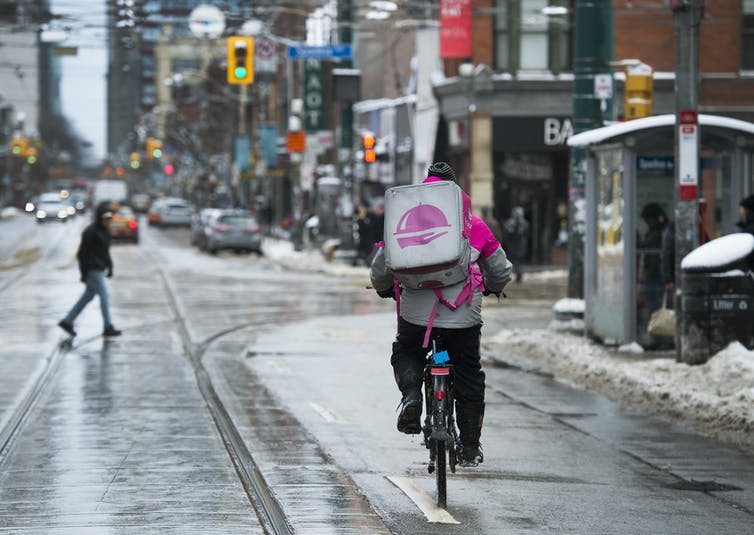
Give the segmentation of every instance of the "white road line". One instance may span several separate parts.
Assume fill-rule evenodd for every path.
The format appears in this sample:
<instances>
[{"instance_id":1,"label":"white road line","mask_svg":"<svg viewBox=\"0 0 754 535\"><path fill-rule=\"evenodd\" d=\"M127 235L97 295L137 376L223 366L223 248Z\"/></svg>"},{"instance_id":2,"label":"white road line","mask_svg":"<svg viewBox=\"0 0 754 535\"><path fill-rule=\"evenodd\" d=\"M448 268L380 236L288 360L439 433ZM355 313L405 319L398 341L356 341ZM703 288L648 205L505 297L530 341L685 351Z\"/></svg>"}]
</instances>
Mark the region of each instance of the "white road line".
<instances>
[{"instance_id":1,"label":"white road line","mask_svg":"<svg viewBox=\"0 0 754 535\"><path fill-rule=\"evenodd\" d=\"M423 513L429 522L433 523L456 524L461 524L446 510L438 507L433 499L423 491L410 479L406 477L396 476L386 476L390 481L407 495L419 508Z\"/></svg>"},{"instance_id":2,"label":"white road line","mask_svg":"<svg viewBox=\"0 0 754 535\"><path fill-rule=\"evenodd\" d=\"M342 423L345 421L341 417L330 408L322 405L318 403L312 401L308 401L308 404L326 421L330 423Z\"/></svg>"}]
</instances>

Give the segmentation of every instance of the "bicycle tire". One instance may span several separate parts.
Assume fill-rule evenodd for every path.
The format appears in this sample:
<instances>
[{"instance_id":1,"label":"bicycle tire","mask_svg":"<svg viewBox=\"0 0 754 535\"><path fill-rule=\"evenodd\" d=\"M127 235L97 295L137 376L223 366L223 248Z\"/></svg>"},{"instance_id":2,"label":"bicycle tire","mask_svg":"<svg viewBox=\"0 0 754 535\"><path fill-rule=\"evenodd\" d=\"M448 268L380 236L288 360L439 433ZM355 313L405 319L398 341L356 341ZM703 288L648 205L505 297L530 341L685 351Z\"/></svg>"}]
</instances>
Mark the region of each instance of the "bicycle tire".
<instances>
[{"instance_id":1,"label":"bicycle tire","mask_svg":"<svg viewBox=\"0 0 754 535\"><path fill-rule=\"evenodd\" d=\"M446 508L447 504L447 491L446 468L446 442L443 440L439 440L433 439L435 454L435 467L437 490L436 502L439 508Z\"/></svg>"}]
</instances>

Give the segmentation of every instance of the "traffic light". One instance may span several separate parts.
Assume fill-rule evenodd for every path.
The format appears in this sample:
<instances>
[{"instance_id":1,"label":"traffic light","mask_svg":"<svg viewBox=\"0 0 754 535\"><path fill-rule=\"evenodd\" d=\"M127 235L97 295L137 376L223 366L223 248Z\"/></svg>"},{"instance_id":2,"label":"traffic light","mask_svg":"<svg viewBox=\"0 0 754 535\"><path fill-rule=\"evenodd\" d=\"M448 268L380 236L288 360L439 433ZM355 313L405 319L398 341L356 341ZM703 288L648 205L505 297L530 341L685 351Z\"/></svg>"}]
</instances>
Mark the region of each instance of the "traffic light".
<instances>
[{"instance_id":1,"label":"traffic light","mask_svg":"<svg viewBox=\"0 0 754 535\"><path fill-rule=\"evenodd\" d=\"M26 159L28 164L33 165L37 162L38 158L38 152L37 148L32 146L33 147L28 147L26 150Z\"/></svg>"},{"instance_id":2,"label":"traffic light","mask_svg":"<svg viewBox=\"0 0 754 535\"><path fill-rule=\"evenodd\" d=\"M130 168L135 170L140 168L141 162L141 157L139 153L137 152L132 152L129 156L129 164Z\"/></svg>"},{"instance_id":3,"label":"traffic light","mask_svg":"<svg viewBox=\"0 0 754 535\"><path fill-rule=\"evenodd\" d=\"M20 137L16 138L13 138L11 142L11 152L13 156L22 157L27 157L27 153L29 146L27 138Z\"/></svg>"},{"instance_id":4,"label":"traffic light","mask_svg":"<svg viewBox=\"0 0 754 535\"><path fill-rule=\"evenodd\" d=\"M364 156L363 158L365 163L371 163L376 161L375 139L374 135L370 133L362 134L362 145Z\"/></svg>"},{"instance_id":5,"label":"traffic light","mask_svg":"<svg viewBox=\"0 0 754 535\"><path fill-rule=\"evenodd\" d=\"M626 71L625 91L624 100L624 119L629 120L651 116L653 113L653 69L647 65L642 63L633 67L629 67Z\"/></svg>"},{"instance_id":6,"label":"traffic light","mask_svg":"<svg viewBox=\"0 0 754 535\"><path fill-rule=\"evenodd\" d=\"M253 66L254 46L254 38L243 36L231 36L227 38L227 81L231 84L252 84L254 76Z\"/></svg>"},{"instance_id":7,"label":"traffic light","mask_svg":"<svg viewBox=\"0 0 754 535\"><path fill-rule=\"evenodd\" d=\"M163 144L161 140L154 138L147 138L146 143L146 152L148 160L153 160L160 159L163 154Z\"/></svg>"}]
</instances>

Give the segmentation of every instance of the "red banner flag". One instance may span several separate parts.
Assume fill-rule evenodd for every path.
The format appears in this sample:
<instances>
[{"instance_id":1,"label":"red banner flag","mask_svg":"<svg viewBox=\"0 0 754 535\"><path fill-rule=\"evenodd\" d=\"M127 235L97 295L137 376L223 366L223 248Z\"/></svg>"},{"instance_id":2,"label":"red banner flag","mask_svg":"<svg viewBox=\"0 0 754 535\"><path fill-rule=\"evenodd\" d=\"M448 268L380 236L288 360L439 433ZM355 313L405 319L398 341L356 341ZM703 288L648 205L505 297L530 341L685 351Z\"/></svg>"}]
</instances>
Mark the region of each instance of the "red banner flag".
<instances>
[{"instance_id":1,"label":"red banner flag","mask_svg":"<svg viewBox=\"0 0 754 535\"><path fill-rule=\"evenodd\" d=\"M441 58L470 58L472 54L472 23L471 0L442 0L440 4L440 46Z\"/></svg>"}]
</instances>

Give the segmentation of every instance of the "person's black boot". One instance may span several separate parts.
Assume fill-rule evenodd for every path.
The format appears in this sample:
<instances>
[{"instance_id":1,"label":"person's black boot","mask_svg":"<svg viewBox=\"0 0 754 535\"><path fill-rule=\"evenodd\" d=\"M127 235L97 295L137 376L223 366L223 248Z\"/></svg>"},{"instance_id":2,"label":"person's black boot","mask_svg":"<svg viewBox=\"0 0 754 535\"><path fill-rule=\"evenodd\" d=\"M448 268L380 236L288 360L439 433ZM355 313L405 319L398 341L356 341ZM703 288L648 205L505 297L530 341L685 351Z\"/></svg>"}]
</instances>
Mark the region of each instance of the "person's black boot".
<instances>
[{"instance_id":1,"label":"person's black boot","mask_svg":"<svg viewBox=\"0 0 754 535\"><path fill-rule=\"evenodd\" d=\"M58 324L58 326L66 332L72 337L75 337L77 333L74 329L72 324L64 320L61 320Z\"/></svg>"},{"instance_id":2,"label":"person's black boot","mask_svg":"<svg viewBox=\"0 0 754 535\"><path fill-rule=\"evenodd\" d=\"M456 419L458 424L460 445L458 453L459 465L463 467L474 467L483 462L484 457L482 448L480 442L480 438L484 415L484 410L485 406L484 402L464 402L456 401Z\"/></svg>"},{"instance_id":3,"label":"person's black boot","mask_svg":"<svg viewBox=\"0 0 754 535\"><path fill-rule=\"evenodd\" d=\"M114 337L122 335L122 331L117 329L112 325L107 325L109 326L106 326L103 332L103 336L106 337Z\"/></svg>"},{"instance_id":4,"label":"person's black boot","mask_svg":"<svg viewBox=\"0 0 754 535\"><path fill-rule=\"evenodd\" d=\"M421 425L420 421L422 410L422 399L421 392L415 389L411 389L404 394L400 405L400 410L397 423L397 428L399 432L407 434L419 434L421 431Z\"/></svg>"}]
</instances>

